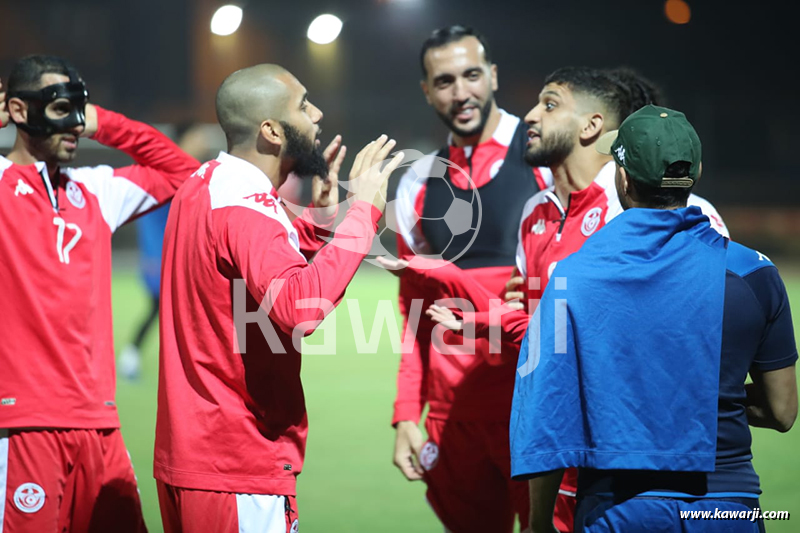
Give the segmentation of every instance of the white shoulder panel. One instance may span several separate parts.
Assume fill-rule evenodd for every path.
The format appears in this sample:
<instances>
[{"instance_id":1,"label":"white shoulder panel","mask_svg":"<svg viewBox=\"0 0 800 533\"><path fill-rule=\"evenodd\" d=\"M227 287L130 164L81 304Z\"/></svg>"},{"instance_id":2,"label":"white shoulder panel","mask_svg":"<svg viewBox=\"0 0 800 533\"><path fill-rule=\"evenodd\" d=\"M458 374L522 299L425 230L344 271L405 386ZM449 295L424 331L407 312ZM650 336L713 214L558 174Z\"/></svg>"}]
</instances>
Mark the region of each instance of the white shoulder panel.
<instances>
[{"instance_id":1,"label":"white shoulder panel","mask_svg":"<svg viewBox=\"0 0 800 533\"><path fill-rule=\"evenodd\" d=\"M250 209L278 222L283 226L287 233L288 243L302 256L300 249L298 236L296 230L292 224L278 198L270 192L271 186L264 175L265 184L255 183L255 180L243 178L239 172L240 169L224 163L214 168L209 184L210 204L212 210L228 207L240 207Z\"/></svg>"},{"instance_id":2,"label":"white shoulder panel","mask_svg":"<svg viewBox=\"0 0 800 533\"><path fill-rule=\"evenodd\" d=\"M513 140L515 132L520 122L519 118L504 111L505 110L500 109L501 117L500 121L492 137L500 144L504 146L509 146Z\"/></svg>"},{"instance_id":3,"label":"white shoulder panel","mask_svg":"<svg viewBox=\"0 0 800 533\"><path fill-rule=\"evenodd\" d=\"M616 165L613 160L606 163L601 169L593 182L598 185L605 191L607 202L607 209L604 223L606 224L621 213L623 210L616 189L615 179L616 169Z\"/></svg>"},{"instance_id":4,"label":"white shoulder panel","mask_svg":"<svg viewBox=\"0 0 800 533\"><path fill-rule=\"evenodd\" d=\"M155 198L138 185L126 178L114 175L114 168L107 165L92 167L67 168L62 171L69 179L84 185L88 192L94 195L98 200L103 218L113 232L132 217L155 207L158 203Z\"/></svg>"}]
</instances>

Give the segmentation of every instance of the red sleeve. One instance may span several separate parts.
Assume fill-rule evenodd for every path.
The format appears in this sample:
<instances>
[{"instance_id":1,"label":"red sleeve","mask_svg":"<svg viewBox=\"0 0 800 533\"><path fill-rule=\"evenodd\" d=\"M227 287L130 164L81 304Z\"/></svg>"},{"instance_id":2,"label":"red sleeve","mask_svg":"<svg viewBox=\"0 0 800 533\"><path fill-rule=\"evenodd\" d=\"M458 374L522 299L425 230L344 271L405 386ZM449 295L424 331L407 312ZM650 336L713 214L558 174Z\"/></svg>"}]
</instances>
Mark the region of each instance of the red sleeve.
<instances>
[{"instance_id":1,"label":"red sleeve","mask_svg":"<svg viewBox=\"0 0 800 533\"><path fill-rule=\"evenodd\" d=\"M303 211L301 216L294 219L292 223L298 234L300 249L304 256L310 260L313 255L327 242L325 238L330 236L336 217L336 212L338 212L338 205L336 211L331 217L323 217L320 209L315 208L312 203L307 206Z\"/></svg>"},{"instance_id":2,"label":"red sleeve","mask_svg":"<svg viewBox=\"0 0 800 533\"><path fill-rule=\"evenodd\" d=\"M134 159L137 164L113 170L115 175L130 180L152 196L160 205L170 200L178 188L200 165L198 161L181 150L174 142L154 128L146 124L129 119L122 115L96 106L98 118L98 131L91 137L101 144L121 150Z\"/></svg>"},{"instance_id":3,"label":"red sleeve","mask_svg":"<svg viewBox=\"0 0 800 533\"><path fill-rule=\"evenodd\" d=\"M405 420L409 420L418 423L426 402L427 384L432 326L432 322L421 317L419 321L413 344L410 350L402 349L401 358L397 380L397 395L395 401L392 425ZM423 299L421 310L423 314L428 303L425 287L419 283L420 279L403 275L400 279L399 308L403 318L403 332L408 326L408 313L414 299ZM412 254L402 236L398 235L398 255L401 257Z\"/></svg>"},{"instance_id":4,"label":"red sleeve","mask_svg":"<svg viewBox=\"0 0 800 533\"><path fill-rule=\"evenodd\" d=\"M304 324L302 334L309 335L341 299L347 286L356 272L362 259L369 251L381 213L369 203L358 201L351 206L331 242L320 250L312 264L308 263L298 250L291 245L287 229L277 220L254 210L238 207L222 208L213 212L219 260L227 267L232 269L245 280L249 292L267 308L270 318L284 333L291 334L297 325ZM308 308L298 308L301 299L313 304Z\"/></svg>"},{"instance_id":5,"label":"red sleeve","mask_svg":"<svg viewBox=\"0 0 800 533\"><path fill-rule=\"evenodd\" d=\"M492 327L499 327L501 347L499 357L493 360L493 364L502 364L510 360L517 360L518 353L530 319L529 315L524 310L508 310L502 313L482 311L474 313L464 313L462 317L464 329L474 328L476 338L490 339L490 332ZM495 352L499 351L495 348Z\"/></svg>"},{"instance_id":6,"label":"red sleeve","mask_svg":"<svg viewBox=\"0 0 800 533\"><path fill-rule=\"evenodd\" d=\"M98 200L102 215L112 233L125 223L171 200L177 189L200 166L197 161L183 152L168 138L150 126L127 118L120 114L97 107L98 119L98 130L92 137L102 144L123 151L135 160L136 164L115 169L106 165L65 169L66 173L72 180L83 184Z\"/></svg>"},{"instance_id":7,"label":"red sleeve","mask_svg":"<svg viewBox=\"0 0 800 533\"><path fill-rule=\"evenodd\" d=\"M462 270L451 263L418 257L413 257L405 274L402 279L408 278L418 285L431 289L436 286L439 298L458 298L467 300L474 305L476 313L459 313L464 321L464 332L474 327L476 342L487 343L481 353L487 353L490 364L501 364L509 357L516 358L530 318L525 311L513 311L501 304L497 295L492 293L470 276L464 274ZM491 326L500 327L500 340L502 347L493 346L489 343ZM434 261L442 265L432 265ZM505 312L497 312L503 308Z\"/></svg>"}]
</instances>

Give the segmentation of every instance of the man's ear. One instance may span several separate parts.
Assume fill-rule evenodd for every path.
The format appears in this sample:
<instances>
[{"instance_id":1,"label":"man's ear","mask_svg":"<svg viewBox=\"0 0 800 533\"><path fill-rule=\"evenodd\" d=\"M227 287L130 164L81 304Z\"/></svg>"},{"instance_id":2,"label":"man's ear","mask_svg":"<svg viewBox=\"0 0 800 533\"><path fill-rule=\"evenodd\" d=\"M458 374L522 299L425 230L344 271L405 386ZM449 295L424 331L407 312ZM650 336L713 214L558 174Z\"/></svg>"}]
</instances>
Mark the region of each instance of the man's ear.
<instances>
[{"instance_id":1,"label":"man's ear","mask_svg":"<svg viewBox=\"0 0 800 533\"><path fill-rule=\"evenodd\" d=\"M432 104L429 93L429 88L426 80L421 80L420 82L420 86L425 96L426 101L429 105L433 105Z\"/></svg>"},{"instance_id":2,"label":"man's ear","mask_svg":"<svg viewBox=\"0 0 800 533\"><path fill-rule=\"evenodd\" d=\"M20 123L24 124L27 123L27 118L28 104L20 98L13 97L9 99L8 98L7 107L11 120L15 123Z\"/></svg>"},{"instance_id":3,"label":"man's ear","mask_svg":"<svg viewBox=\"0 0 800 533\"><path fill-rule=\"evenodd\" d=\"M580 138L583 140L589 140L598 137L603 133L604 119L603 115L599 113L592 113L587 119L580 133Z\"/></svg>"},{"instance_id":4,"label":"man's ear","mask_svg":"<svg viewBox=\"0 0 800 533\"><path fill-rule=\"evenodd\" d=\"M492 64L490 68L491 81L492 91L495 92L499 89L498 75L498 68L496 64Z\"/></svg>"},{"instance_id":5,"label":"man's ear","mask_svg":"<svg viewBox=\"0 0 800 533\"><path fill-rule=\"evenodd\" d=\"M625 168L620 166L619 168L621 183L621 187L626 197L630 198L635 199L635 190L633 190L632 184L630 179Z\"/></svg>"},{"instance_id":6,"label":"man's ear","mask_svg":"<svg viewBox=\"0 0 800 533\"><path fill-rule=\"evenodd\" d=\"M279 121L273 119L269 119L262 122L259 131L259 135L262 139L270 144L280 147L283 145L285 132Z\"/></svg>"}]
</instances>

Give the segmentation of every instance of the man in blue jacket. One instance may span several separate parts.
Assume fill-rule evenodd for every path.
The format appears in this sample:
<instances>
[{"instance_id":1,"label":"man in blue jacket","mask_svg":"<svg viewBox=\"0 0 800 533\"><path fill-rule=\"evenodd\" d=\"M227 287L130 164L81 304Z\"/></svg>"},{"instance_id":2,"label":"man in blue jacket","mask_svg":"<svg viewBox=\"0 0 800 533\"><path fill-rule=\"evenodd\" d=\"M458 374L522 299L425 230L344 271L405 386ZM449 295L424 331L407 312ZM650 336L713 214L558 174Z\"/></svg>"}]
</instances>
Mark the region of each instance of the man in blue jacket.
<instances>
[{"instance_id":1,"label":"man in blue jacket","mask_svg":"<svg viewBox=\"0 0 800 533\"><path fill-rule=\"evenodd\" d=\"M763 523L758 513L759 479L751 464L749 424L787 432L797 415L796 348L786 290L774 266L764 255L722 238L698 209L685 203L701 172L701 142L682 112L646 105L598 141L598 150L612 155L617 165L616 188L625 211L590 239L580 250L557 265L523 342L514 395L510 431L513 478L531 480L531 531L553 531L552 513L561 473L567 466L580 468L575 531L763 531ZM709 510L712 516L737 516L737 521L697 519ZM754 384L744 386L749 371Z\"/></svg>"}]
</instances>

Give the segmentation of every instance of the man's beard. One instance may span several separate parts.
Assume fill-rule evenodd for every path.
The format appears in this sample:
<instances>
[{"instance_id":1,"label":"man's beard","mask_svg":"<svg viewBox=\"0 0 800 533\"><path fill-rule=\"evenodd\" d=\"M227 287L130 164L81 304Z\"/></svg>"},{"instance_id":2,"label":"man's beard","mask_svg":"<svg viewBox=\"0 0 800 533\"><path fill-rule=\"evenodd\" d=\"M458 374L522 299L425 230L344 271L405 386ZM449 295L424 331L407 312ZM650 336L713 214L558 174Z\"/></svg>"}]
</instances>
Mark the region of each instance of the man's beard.
<instances>
[{"instance_id":1,"label":"man's beard","mask_svg":"<svg viewBox=\"0 0 800 533\"><path fill-rule=\"evenodd\" d=\"M552 134L546 140L544 136L540 136L541 142L541 146L537 148L528 148L525 153L524 157L526 162L533 167L550 167L554 165L561 164L570 154L574 148L575 142L570 132L566 131L560 131Z\"/></svg>"},{"instance_id":2,"label":"man's beard","mask_svg":"<svg viewBox=\"0 0 800 533\"><path fill-rule=\"evenodd\" d=\"M453 113L455 112L456 106L451 109L450 113L446 114L436 113L440 118L453 133L462 137L470 137L482 133L486 123L488 121L489 115L493 102L494 102L493 95L490 95L485 104L480 108L480 121L478 125L468 130L460 129L455 123L455 118Z\"/></svg>"},{"instance_id":3,"label":"man's beard","mask_svg":"<svg viewBox=\"0 0 800 533\"><path fill-rule=\"evenodd\" d=\"M282 121L281 124L285 132L287 145L286 146L285 156L295 161L292 171L301 178L307 178L318 176L325 179L328 173L328 166L323 154L321 147L317 146L315 142L302 135L299 130L288 123Z\"/></svg>"},{"instance_id":4,"label":"man's beard","mask_svg":"<svg viewBox=\"0 0 800 533\"><path fill-rule=\"evenodd\" d=\"M49 164L58 165L72 162L77 155L77 146L80 140L78 135L74 135L75 139L76 148L70 151L62 148L61 143L62 139L65 134L57 133L46 137L29 137L30 151L39 160Z\"/></svg>"}]
</instances>

